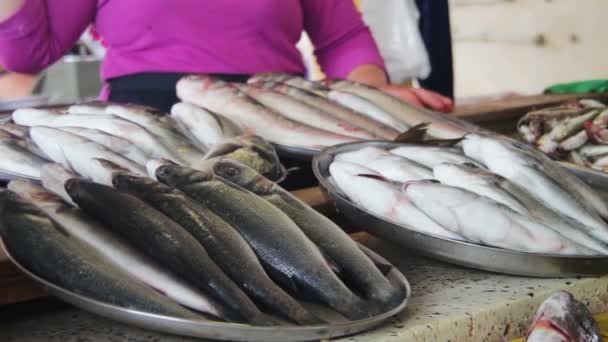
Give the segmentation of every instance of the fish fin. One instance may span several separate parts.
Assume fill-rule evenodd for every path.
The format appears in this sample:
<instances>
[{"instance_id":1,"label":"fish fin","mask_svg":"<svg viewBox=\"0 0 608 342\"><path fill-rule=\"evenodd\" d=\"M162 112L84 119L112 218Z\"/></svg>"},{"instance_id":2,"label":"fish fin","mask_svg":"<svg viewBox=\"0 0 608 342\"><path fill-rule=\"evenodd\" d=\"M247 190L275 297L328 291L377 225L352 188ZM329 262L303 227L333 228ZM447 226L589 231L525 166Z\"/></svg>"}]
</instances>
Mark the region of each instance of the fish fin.
<instances>
[{"instance_id":1,"label":"fish fin","mask_svg":"<svg viewBox=\"0 0 608 342\"><path fill-rule=\"evenodd\" d=\"M413 126L404 132L398 135L394 140L394 142L398 142L402 143L406 142L413 143L418 142L422 142L427 132L426 132L430 123L426 122L427 123L421 123Z\"/></svg>"},{"instance_id":2,"label":"fish fin","mask_svg":"<svg viewBox=\"0 0 608 342\"><path fill-rule=\"evenodd\" d=\"M385 276L393 269L393 266L387 263L385 263L374 261L375 266L378 268L381 273Z\"/></svg>"},{"instance_id":3,"label":"fish fin","mask_svg":"<svg viewBox=\"0 0 608 342\"><path fill-rule=\"evenodd\" d=\"M461 142L464 138L464 136L460 138L450 139L433 139L425 140L423 144L427 145L442 147L452 147L456 145Z\"/></svg>"}]
</instances>

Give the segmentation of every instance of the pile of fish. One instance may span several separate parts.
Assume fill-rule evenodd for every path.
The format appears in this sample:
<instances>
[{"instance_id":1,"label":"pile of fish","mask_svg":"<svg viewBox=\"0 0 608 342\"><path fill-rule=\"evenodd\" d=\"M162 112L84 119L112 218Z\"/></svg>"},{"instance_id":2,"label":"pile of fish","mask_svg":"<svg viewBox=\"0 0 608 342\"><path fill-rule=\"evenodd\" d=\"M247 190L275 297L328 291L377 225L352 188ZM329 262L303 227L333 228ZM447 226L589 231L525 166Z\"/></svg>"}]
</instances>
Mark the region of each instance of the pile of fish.
<instances>
[{"instance_id":1,"label":"pile of fish","mask_svg":"<svg viewBox=\"0 0 608 342\"><path fill-rule=\"evenodd\" d=\"M524 342L599 342L603 341L598 324L587 307L582 303L576 300L573 295L565 291L559 291L548 298L543 302L536 313L534 320L530 328L525 337Z\"/></svg>"},{"instance_id":2,"label":"pile of fish","mask_svg":"<svg viewBox=\"0 0 608 342\"><path fill-rule=\"evenodd\" d=\"M333 310L352 320L367 318L394 308L404 300L404 289L390 282L375 263L335 224L250 167L231 158L223 157L210 160L199 170L167 160L149 160L145 171L129 168L112 160L73 158L69 165L81 175L76 175L56 162L41 166L41 186L31 181L17 180L10 182L7 189L0 189L0 235L14 258L32 272L64 288L100 301L136 310L182 318L221 320L259 325L299 324L306 325L323 324L326 320L302 305L301 300L317 303Z\"/></svg>"},{"instance_id":3,"label":"pile of fish","mask_svg":"<svg viewBox=\"0 0 608 342\"><path fill-rule=\"evenodd\" d=\"M608 107L598 101L586 99L566 103L562 105L529 112L517 123L517 129L522 139L529 143L533 144L540 150L557 160L567 161L582 166L606 172L608 171Z\"/></svg>"},{"instance_id":4,"label":"pile of fish","mask_svg":"<svg viewBox=\"0 0 608 342\"><path fill-rule=\"evenodd\" d=\"M240 160L274 180L280 180L285 176L285 172L274 149L269 143L257 136L245 135L231 123L211 113L185 103L178 103L172 109L172 115L165 115L150 108L141 106L94 102L76 105L61 109L18 109L12 115L12 120L0 123L0 151L4 157L0 160L0 170L10 173L36 179L40 178L40 167L49 161L57 162L79 174L84 174L89 165L82 160L106 159L136 174L145 174L145 163L151 159L165 158L178 164L200 169L215 158L226 156Z\"/></svg>"},{"instance_id":5,"label":"pile of fish","mask_svg":"<svg viewBox=\"0 0 608 342\"><path fill-rule=\"evenodd\" d=\"M312 82L298 76L284 74L266 73L255 75L245 84L225 82L208 76L194 75L185 77L177 83L177 95L184 102L213 113L238 125L243 132L258 135L276 144L315 150L336 144L361 140L393 140L402 132L418 124L427 123L429 137L449 139L461 137L475 127L437 113L416 108L376 88L353 82L342 80L338 81Z\"/></svg>"},{"instance_id":6,"label":"pile of fish","mask_svg":"<svg viewBox=\"0 0 608 342\"><path fill-rule=\"evenodd\" d=\"M604 221L608 216L608 205L584 183L544 155L530 147L509 138L486 133L471 133L452 147L409 144L389 144L396 147L389 149L368 146L335 155L329 169L332 182L354 203L378 216L410 229L440 237L517 251L548 254L579 255L608 254L608 224Z\"/></svg>"}]
</instances>

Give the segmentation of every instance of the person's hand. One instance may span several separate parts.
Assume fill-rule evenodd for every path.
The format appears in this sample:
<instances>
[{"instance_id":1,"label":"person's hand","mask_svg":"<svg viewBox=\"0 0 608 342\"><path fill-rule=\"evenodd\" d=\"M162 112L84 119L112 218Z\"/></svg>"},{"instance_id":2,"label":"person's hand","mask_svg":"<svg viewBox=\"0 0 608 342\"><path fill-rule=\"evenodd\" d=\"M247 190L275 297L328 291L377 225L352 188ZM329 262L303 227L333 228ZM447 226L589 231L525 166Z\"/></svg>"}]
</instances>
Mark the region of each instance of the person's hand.
<instances>
[{"instance_id":1,"label":"person's hand","mask_svg":"<svg viewBox=\"0 0 608 342\"><path fill-rule=\"evenodd\" d=\"M415 88L406 86L390 85L379 86L384 91L399 98L408 103L421 107L427 107L434 110L448 113L453 111L453 102L451 99L429 90L421 88Z\"/></svg>"}]
</instances>

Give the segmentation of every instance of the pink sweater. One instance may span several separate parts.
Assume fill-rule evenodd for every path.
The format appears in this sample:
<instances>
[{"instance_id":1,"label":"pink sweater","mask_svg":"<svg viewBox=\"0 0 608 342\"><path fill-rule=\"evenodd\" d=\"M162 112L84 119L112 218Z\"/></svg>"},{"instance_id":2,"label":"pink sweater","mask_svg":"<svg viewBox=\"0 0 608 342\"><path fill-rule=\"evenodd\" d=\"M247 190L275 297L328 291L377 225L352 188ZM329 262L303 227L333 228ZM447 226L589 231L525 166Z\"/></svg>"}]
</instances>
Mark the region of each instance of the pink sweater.
<instances>
[{"instance_id":1,"label":"pink sweater","mask_svg":"<svg viewBox=\"0 0 608 342\"><path fill-rule=\"evenodd\" d=\"M0 64L9 70L28 73L38 72L59 59L73 46L85 28L92 23L108 45L108 52L103 64L102 79L142 72L161 72L250 74L267 71L304 73L304 66L299 53L295 46L302 30L307 31L316 48L316 55L323 70L330 78L343 78L355 67L364 64L384 65L374 41L351 0L74 0L26 0L24 5L15 15L0 23Z\"/></svg>"}]
</instances>

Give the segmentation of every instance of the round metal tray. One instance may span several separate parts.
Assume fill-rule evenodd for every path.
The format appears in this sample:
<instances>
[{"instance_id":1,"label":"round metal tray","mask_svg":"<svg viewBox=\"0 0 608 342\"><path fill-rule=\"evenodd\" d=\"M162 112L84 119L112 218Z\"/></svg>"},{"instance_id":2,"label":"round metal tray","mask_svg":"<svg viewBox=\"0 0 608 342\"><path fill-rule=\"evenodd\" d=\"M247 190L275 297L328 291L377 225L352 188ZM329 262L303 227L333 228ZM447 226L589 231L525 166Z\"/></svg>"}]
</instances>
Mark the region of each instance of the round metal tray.
<instances>
[{"instance_id":1,"label":"round metal tray","mask_svg":"<svg viewBox=\"0 0 608 342\"><path fill-rule=\"evenodd\" d=\"M557 277L590 276L608 273L608 256L570 256L521 252L479 245L450 239L419 232L377 216L353 203L330 181L329 166L333 161L335 155L345 152L353 151L369 146L388 148L401 146L405 144L380 141L371 141L342 144L330 147L324 150L313 159L313 171L318 180L323 191L327 193L338 213L346 218L355 226L381 238L395 242L417 253L453 264L499 273L515 275L538 277ZM604 178L601 182L582 179L593 184L595 188L608 183Z\"/></svg>"},{"instance_id":2,"label":"round metal tray","mask_svg":"<svg viewBox=\"0 0 608 342\"><path fill-rule=\"evenodd\" d=\"M331 322L325 325L305 326L290 325L277 327L259 326L203 320L190 320L142 312L105 303L75 293L53 284L32 273L13 258L8 248L0 241L0 245L12 262L26 275L45 287L49 293L79 308L113 320L147 329L169 334L227 341L258 341L262 342L285 341L308 341L326 339L355 334L376 327L405 309L411 295L411 288L405 276L387 261L372 251L360 245L361 249L377 264L385 266L390 270L385 274L392 284L403 289L405 296L402 302L396 307L382 314L366 319L355 321L348 321L325 308L321 309L316 306L306 305L311 311Z\"/></svg>"}]
</instances>

